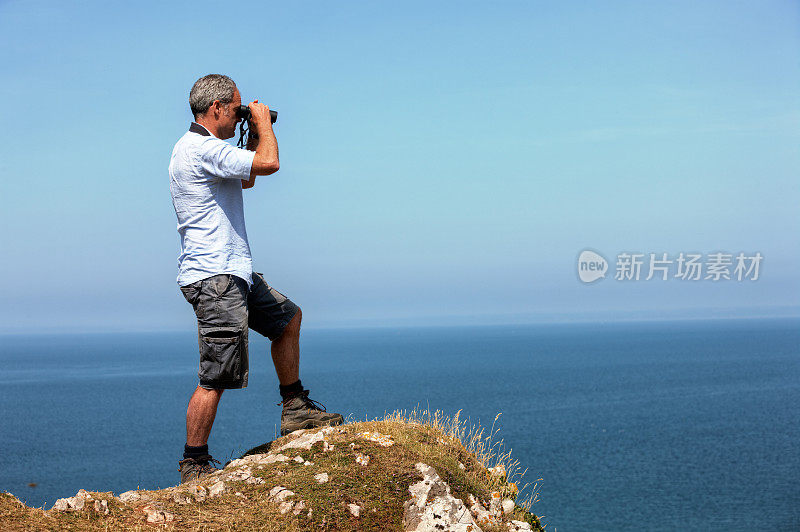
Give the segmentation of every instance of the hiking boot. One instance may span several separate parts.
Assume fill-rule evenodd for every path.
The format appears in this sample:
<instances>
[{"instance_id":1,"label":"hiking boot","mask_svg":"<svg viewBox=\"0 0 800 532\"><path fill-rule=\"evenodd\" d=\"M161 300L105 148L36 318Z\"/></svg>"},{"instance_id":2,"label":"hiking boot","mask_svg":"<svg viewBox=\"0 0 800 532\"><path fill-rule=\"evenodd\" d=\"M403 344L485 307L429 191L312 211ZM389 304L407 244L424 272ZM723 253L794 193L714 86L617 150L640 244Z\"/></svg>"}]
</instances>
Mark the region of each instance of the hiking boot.
<instances>
[{"instance_id":1,"label":"hiking boot","mask_svg":"<svg viewBox=\"0 0 800 532\"><path fill-rule=\"evenodd\" d=\"M297 430L330 425L340 425L343 421L343 415L336 413L328 413L325 409L324 405L308 398L309 390L303 390L303 391L282 401L283 408L281 418L281 427L280 434L283 436Z\"/></svg>"},{"instance_id":2,"label":"hiking boot","mask_svg":"<svg viewBox=\"0 0 800 532\"><path fill-rule=\"evenodd\" d=\"M203 455L196 458L189 458L179 461L179 471L181 475L181 483L204 478L218 469L212 463L220 464L220 462L214 459L209 455Z\"/></svg>"}]
</instances>

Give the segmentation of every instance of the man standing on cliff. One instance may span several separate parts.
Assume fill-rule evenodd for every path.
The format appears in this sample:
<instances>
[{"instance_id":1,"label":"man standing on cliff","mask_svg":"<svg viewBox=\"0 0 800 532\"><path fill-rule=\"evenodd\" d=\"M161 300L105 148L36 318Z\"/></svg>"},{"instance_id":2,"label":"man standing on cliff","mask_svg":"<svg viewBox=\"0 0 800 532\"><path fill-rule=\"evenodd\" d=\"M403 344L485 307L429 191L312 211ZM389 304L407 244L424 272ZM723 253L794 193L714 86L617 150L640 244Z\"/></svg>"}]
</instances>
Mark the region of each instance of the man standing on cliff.
<instances>
[{"instance_id":1,"label":"man standing on cliff","mask_svg":"<svg viewBox=\"0 0 800 532\"><path fill-rule=\"evenodd\" d=\"M178 283L185 298L193 307L197 317L200 355L199 384L192 395L187 408L184 459L178 462L182 482L202 477L215 470L207 443L223 390L247 387L248 378L248 328L271 339L271 355L279 381L282 400L281 435L303 428L342 424L341 414L327 413L323 406L310 399L299 378L299 334L302 313L297 305L266 283L262 274L253 271L243 212L242 190L253 187L256 176L273 174L279 170L278 149L268 107L256 101L250 104L252 136L246 150L236 148L221 140L233 137L239 118L240 94L234 82L227 76L212 74L200 78L191 89L189 101L195 121L174 147L169 168L170 186L181 242Z\"/></svg>"}]
</instances>

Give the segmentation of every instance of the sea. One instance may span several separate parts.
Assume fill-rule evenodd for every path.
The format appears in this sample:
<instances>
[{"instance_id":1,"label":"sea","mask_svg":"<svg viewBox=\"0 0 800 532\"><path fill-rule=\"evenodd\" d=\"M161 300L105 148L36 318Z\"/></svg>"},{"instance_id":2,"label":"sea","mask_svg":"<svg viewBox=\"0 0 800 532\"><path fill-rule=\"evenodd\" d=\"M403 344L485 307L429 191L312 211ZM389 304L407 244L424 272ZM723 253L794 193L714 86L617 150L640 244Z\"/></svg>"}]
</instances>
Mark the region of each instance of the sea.
<instances>
[{"instance_id":1,"label":"sea","mask_svg":"<svg viewBox=\"0 0 800 532\"><path fill-rule=\"evenodd\" d=\"M397 410L437 410L481 427L521 465L522 500L537 491L533 510L550 531L610 530L800 530L800 319L735 320L550 324L504 326L304 330L301 337L301 380L314 399L354 421L377 418ZM31 506L49 508L60 497L72 496L80 489L116 492L176 485L184 438L186 404L196 384L197 342L195 329L177 333L7 335L0 341L0 451L0 490L10 492ZM223 462L256 445L274 439L279 426L280 399L267 341L253 332L250 341L251 370L248 389L224 392L209 444L211 453Z\"/></svg>"}]
</instances>

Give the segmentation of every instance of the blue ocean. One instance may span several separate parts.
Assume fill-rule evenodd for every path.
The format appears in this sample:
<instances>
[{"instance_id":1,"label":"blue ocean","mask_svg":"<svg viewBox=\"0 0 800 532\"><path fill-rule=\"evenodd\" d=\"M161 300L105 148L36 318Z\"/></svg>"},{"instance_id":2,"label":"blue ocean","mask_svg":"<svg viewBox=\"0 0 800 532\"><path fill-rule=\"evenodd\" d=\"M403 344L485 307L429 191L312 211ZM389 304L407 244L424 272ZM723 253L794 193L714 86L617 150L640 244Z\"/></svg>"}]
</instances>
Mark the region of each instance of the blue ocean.
<instances>
[{"instance_id":1,"label":"blue ocean","mask_svg":"<svg viewBox=\"0 0 800 532\"><path fill-rule=\"evenodd\" d=\"M401 409L427 408L461 416L489 428L498 413L497 434L527 472L522 482L539 482L539 499L533 508L550 530L800 530L800 319L569 324L492 327L304 330L301 339L301 378L313 398L357 421ZM74 495L79 488L116 492L176 485L184 437L186 403L196 383L197 359L196 330L179 333L5 336L0 344L0 410L2 414L0 490L11 492L29 505L50 507L57 498ZM250 386L245 390L225 392L209 444L211 453L223 461L276 436L281 407L266 340L252 333Z\"/></svg>"}]
</instances>

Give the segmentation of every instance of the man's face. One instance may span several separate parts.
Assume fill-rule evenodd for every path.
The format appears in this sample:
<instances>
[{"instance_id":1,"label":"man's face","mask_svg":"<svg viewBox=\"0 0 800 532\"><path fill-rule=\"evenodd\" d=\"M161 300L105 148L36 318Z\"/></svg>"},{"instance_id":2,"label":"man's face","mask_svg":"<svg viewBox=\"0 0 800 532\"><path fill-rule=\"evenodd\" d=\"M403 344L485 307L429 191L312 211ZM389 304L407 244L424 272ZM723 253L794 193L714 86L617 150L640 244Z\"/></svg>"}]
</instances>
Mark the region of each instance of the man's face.
<instances>
[{"instance_id":1,"label":"man's face","mask_svg":"<svg viewBox=\"0 0 800 532\"><path fill-rule=\"evenodd\" d=\"M234 92L232 101L228 104L223 104L223 111L220 120L220 128L221 138L226 139L234 137L236 130L236 126L240 120L238 116L237 110L241 103L241 96L237 88Z\"/></svg>"}]
</instances>

